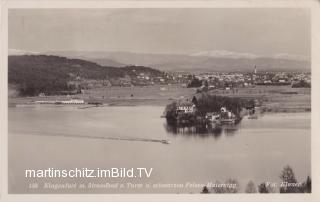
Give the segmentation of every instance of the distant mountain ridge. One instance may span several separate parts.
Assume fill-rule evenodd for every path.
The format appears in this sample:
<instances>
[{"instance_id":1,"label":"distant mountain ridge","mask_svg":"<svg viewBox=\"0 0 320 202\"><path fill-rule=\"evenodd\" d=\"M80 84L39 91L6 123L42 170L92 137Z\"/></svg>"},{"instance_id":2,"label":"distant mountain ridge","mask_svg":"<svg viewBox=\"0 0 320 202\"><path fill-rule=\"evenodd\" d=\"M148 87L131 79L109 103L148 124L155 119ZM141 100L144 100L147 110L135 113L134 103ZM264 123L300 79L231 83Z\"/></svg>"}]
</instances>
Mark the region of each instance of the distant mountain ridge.
<instances>
[{"instance_id":1,"label":"distant mountain ridge","mask_svg":"<svg viewBox=\"0 0 320 202\"><path fill-rule=\"evenodd\" d=\"M45 52L46 55L55 55L65 57L90 61L98 64L102 66L121 67L131 65L147 66L164 71L184 71L192 73L199 72L207 72L216 71L220 72L245 71L253 71L255 65L259 71L296 71L311 72L311 63L309 58L303 56L284 54L279 54L272 57L263 57L248 53L237 53L224 50L219 51L207 51L199 52L187 55L177 54L165 54L143 53L121 52L99 51L55 51ZM38 55L41 53L35 52L31 52L13 49L9 50L9 55L21 55L25 54Z\"/></svg>"},{"instance_id":2,"label":"distant mountain ridge","mask_svg":"<svg viewBox=\"0 0 320 202\"><path fill-rule=\"evenodd\" d=\"M268 57L257 57L256 55L243 53L244 54L237 54L233 52L222 51L218 52L202 52L189 55L162 54L144 53L118 52L96 51L56 51L48 53L56 55L64 56L72 58L77 58L84 59L95 62L101 65L121 66L128 65L139 65L152 67L164 71L186 71L195 72L199 71L203 72L208 71L253 71L255 65L260 71L311 71L311 64L309 60L304 60L303 58L296 56L297 60L285 54L275 56L274 58Z\"/></svg>"}]
</instances>

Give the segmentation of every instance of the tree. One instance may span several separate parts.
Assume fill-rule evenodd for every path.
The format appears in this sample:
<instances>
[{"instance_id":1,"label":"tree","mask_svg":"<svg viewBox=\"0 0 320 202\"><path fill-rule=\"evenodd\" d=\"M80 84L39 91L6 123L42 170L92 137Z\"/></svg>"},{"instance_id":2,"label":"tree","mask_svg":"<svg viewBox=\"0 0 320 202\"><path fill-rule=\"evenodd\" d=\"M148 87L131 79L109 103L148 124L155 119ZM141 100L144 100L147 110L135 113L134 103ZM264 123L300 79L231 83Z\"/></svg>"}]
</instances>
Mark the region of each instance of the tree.
<instances>
[{"instance_id":1,"label":"tree","mask_svg":"<svg viewBox=\"0 0 320 202\"><path fill-rule=\"evenodd\" d=\"M192 102L192 103L196 105L197 107L198 103L197 98L194 96L193 95Z\"/></svg>"},{"instance_id":2,"label":"tree","mask_svg":"<svg viewBox=\"0 0 320 202\"><path fill-rule=\"evenodd\" d=\"M204 186L201 193L206 194L210 193L209 192L208 188L206 187L208 186Z\"/></svg>"},{"instance_id":3,"label":"tree","mask_svg":"<svg viewBox=\"0 0 320 202\"><path fill-rule=\"evenodd\" d=\"M295 177L295 175L292 169L288 164L287 166L285 166L280 175L280 178L283 182L296 183L297 181Z\"/></svg>"},{"instance_id":4,"label":"tree","mask_svg":"<svg viewBox=\"0 0 320 202\"><path fill-rule=\"evenodd\" d=\"M256 193L257 191L256 187L253 181L250 180L247 185L246 189L245 190L246 193Z\"/></svg>"},{"instance_id":5,"label":"tree","mask_svg":"<svg viewBox=\"0 0 320 202\"><path fill-rule=\"evenodd\" d=\"M218 185L221 185L221 182L217 181L214 183L219 186L217 186L212 188L213 192L216 193L226 193L226 191L224 187Z\"/></svg>"},{"instance_id":6,"label":"tree","mask_svg":"<svg viewBox=\"0 0 320 202\"><path fill-rule=\"evenodd\" d=\"M312 182L311 184L311 178L308 176L306 180L303 184L303 192L306 193L311 193L312 189L312 184L311 186Z\"/></svg>"},{"instance_id":7,"label":"tree","mask_svg":"<svg viewBox=\"0 0 320 202\"><path fill-rule=\"evenodd\" d=\"M235 179L229 178L231 179L226 180L225 184L229 186L226 186L225 191L225 193L236 193L238 192L239 184L237 180Z\"/></svg>"},{"instance_id":8,"label":"tree","mask_svg":"<svg viewBox=\"0 0 320 202\"><path fill-rule=\"evenodd\" d=\"M300 82L292 84L292 88L311 88L311 84L306 82L307 81L301 80Z\"/></svg>"},{"instance_id":9,"label":"tree","mask_svg":"<svg viewBox=\"0 0 320 202\"><path fill-rule=\"evenodd\" d=\"M187 83L187 88L193 88L202 86L202 81L194 77L193 77L191 81L189 81L188 85Z\"/></svg>"},{"instance_id":10,"label":"tree","mask_svg":"<svg viewBox=\"0 0 320 202\"><path fill-rule=\"evenodd\" d=\"M227 179L225 183L221 183L218 181L214 182L216 183L214 184L218 186L213 187L212 190L214 193L237 193L239 188L239 184L237 180L235 179L229 178L231 179Z\"/></svg>"},{"instance_id":11,"label":"tree","mask_svg":"<svg viewBox=\"0 0 320 202\"><path fill-rule=\"evenodd\" d=\"M207 80L204 80L203 82L203 86L207 87L207 89L209 85Z\"/></svg>"},{"instance_id":12,"label":"tree","mask_svg":"<svg viewBox=\"0 0 320 202\"><path fill-rule=\"evenodd\" d=\"M199 95L197 99L196 96L193 100L194 104L196 102L197 109L197 113L200 115L204 115L208 112L219 112L221 108L221 107L225 107L239 117L240 116L240 112L242 108L246 108L248 105L252 106L252 102L255 102L247 99L243 99L235 97L218 96L209 94L207 93L203 93Z\"/></svg>"},{"instance_id":13,"label":"tree","mask_svg":"<svg viewBox=\"0 0 320 202\"><path fill-rule=\"evenodd\" d=\"M290 184L296 184L297 182L295 175L292 168L288 165L284 167L280 175L280 179L282 180L282 184L284 184L284 186L281 186L280 189L280 193L298 193L300 192L299 187L294 186L290 186Z\"/></svg>"},{"instance_id":14,"label":"tree","mask_svg":"<svg viewBox=\"0 0 320 202\"><path fill-rule=\"evenodd\" d=\"M258 187L259 194L260 193L269 193L269 192L265 183L261 183Z\"/></svg>"},{"instance_id":15,"label":"tree","mask_svg":"<svg viewBox=\"0 0 320 202\"><path fill-rule=\"evenodd\" d=\"M176 116L176 111L177 103L175 102L172 103L166 106L164 113L165 117L168 119L174 119Z\"/></svg>"}]
</instances>

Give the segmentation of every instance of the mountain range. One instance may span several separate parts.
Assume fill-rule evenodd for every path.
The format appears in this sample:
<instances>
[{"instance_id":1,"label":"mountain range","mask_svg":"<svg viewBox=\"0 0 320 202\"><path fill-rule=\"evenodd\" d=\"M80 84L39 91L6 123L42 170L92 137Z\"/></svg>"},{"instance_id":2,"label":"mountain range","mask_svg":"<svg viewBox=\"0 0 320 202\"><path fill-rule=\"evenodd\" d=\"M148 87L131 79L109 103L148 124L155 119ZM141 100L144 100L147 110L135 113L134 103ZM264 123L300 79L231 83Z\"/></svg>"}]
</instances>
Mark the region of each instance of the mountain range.
<instances>
[{"instance_id":1,"label":"mountain range","mask_svg":"<svg viewBox=\"0 0 320 202\"><path fill-rule=\"evenodd\" d=\"M103 66L121 67L129 65L137 65L146 66L165 71L185 71L193 73L197 72L220 71L225 71L229 72L234 71L253 71L255 65L259 71L304 71L311 72L311 64L309 59L299 56L284 54L279 54L272 57L259 56L247 53L239 53L222 50L223 51L206 51L190 54L166 54L144 53L122 52L98 51L52 51L41 53L48 55L54 55L78 59L82 59L93 62Z\"/></svg>"}]
</instances>

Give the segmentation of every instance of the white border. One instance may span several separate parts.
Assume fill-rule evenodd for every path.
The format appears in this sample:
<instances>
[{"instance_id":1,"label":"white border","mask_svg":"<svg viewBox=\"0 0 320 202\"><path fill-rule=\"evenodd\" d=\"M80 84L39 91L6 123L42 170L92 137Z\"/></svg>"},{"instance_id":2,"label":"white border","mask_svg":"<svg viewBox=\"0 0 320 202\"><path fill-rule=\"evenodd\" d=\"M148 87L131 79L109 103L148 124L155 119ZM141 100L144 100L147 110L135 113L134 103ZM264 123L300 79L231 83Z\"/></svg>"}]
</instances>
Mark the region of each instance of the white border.
<instances>
[{"instance_id":1,"label":"white border","mask_svg":"<svg viewBox=\"0 0 320 202\"><path fill-rule=\"evenodd\" d=\"M320 149L319 125L320 121L320 103L319 90L318 90L320 79L320 1L314 0L222 0L181 1L179 0L171 1L161 1L157 0L151 1L80 1L74 0L54 1L30 1L16 0L8 1L1 0L1 6L0 12L1 20L1 38L0 43L1 47L0 70L0 119L1 169L1 176L0 181L1 190L0 201L80 201L131 201L178 201L182 200L187 201L232 201L236 200L240 202L255 201L283 201L316 202L320 201L319 192L320 188L319 159L317 159ZM312 166L312 194L220 194L211 194L207 195L197 194L123 194L48 194L44 195L40 194L7 194L8 186L8 162L8 140L7 136L8 126L8 119L7 96L8 92L7 73L8 35L7 31L8 21L8 8L220 8L239 8L243 7L250 8L260 7L267 8L275 8L279 7L284 8L298 8L302 7L311 9L311 17L312 23L311 27L312 53L312 127L312 136L311 140L312 154L311 158Z\"/></svg>"}]
</instances>

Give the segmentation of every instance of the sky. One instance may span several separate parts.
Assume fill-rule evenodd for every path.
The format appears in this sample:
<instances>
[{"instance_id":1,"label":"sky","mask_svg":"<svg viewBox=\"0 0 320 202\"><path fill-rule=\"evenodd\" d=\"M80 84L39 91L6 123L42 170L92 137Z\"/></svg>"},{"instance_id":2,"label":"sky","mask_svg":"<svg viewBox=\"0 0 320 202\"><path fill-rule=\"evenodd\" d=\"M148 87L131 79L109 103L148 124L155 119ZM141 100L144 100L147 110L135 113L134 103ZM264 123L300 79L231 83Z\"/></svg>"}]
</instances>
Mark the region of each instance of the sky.
<instances>
[{"instance_id":1,"label":"sky","mask_svg":"<svg viewBox=\"0 0 320 202\"><path fill-rule=\"evenodd\" d=\"M33 52L62 51L123 51L145 53L187 54L191 55L212 54L231 54L236 53L248 56L272 56L291 55L305 57L310 57L311 47L310 10L301 8L140 8L114 9L9 9L9 49L21 50Z\"/></svg>"}]
</instances>

